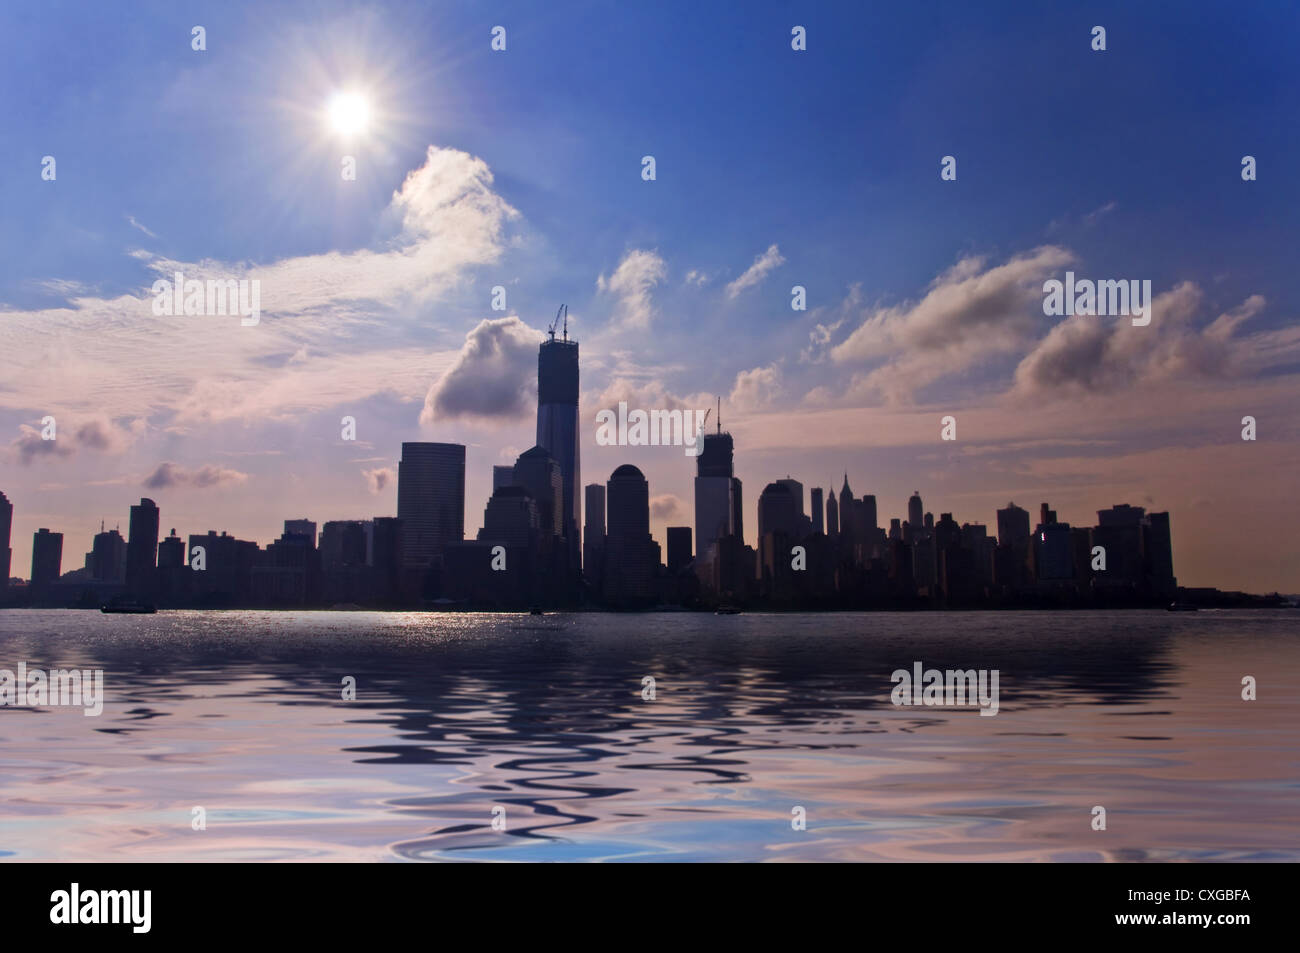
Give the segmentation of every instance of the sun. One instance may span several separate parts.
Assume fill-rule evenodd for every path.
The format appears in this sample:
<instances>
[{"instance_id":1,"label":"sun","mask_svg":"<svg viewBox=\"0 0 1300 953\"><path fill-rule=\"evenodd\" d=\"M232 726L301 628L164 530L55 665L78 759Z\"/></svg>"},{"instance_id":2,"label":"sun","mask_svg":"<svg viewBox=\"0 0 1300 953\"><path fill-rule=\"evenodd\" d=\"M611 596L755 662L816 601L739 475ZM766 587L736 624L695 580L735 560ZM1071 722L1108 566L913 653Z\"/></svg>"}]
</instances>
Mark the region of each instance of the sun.
<instances>
[{"instance_id":1,"label":"sun","mask_svg":"<svg viewBox=\"0 0 1300 953\"><path fill-rule=\"evenodd\" d=\"M355 92L341 92L335 94L329 103L328 110L329 124L336 133L350 137L361 135L366 131L370 120L370 109L368 101L362 94Z\"/></svg>"}]
</instances>

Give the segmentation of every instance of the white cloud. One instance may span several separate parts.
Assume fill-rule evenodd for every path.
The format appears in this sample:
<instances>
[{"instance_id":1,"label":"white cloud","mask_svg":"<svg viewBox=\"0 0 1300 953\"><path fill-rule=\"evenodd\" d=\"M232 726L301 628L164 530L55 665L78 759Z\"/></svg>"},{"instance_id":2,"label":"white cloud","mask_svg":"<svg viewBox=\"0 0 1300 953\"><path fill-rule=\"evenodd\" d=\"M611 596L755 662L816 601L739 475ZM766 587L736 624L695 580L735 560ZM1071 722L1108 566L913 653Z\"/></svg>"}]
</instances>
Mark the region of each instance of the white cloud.
<instances>
[{"instance_id":1,"label":"white cloud","mask_svg":"<svg viewBox=\"0 0 1300 953\"><path fill-rule=\"evenodd\" d=\"M654 313L651 291L665 279L667 273L666 264L656 251L636 249L627 253L611 276L607 278L602 274L597 278L597 289L619 298L616 320L626 327L643 329L648 328Z\"/></svg>"},{"instance_id":2,"label":"white cloud","mask_svg":"<svg viewBox=\"0 0 1300 953\"><path fill-rule=\"evenodd\" d=\"M744 291L761 283L766 276L776 268L785 263L784 257L780 254L778 245L774 243L767 250L757 257L748 269L739 277L726 286L726 296L732 300Z\"/></svg>"}]
</instances>

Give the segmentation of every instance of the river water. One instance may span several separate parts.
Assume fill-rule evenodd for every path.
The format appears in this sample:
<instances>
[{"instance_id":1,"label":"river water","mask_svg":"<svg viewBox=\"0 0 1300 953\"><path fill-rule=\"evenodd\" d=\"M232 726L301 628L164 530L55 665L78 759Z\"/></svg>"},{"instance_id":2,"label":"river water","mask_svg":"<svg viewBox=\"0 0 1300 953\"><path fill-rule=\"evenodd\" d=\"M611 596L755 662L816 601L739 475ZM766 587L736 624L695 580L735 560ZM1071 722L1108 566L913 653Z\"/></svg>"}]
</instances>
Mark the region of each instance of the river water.
<instances>
[{"instance_id":1,"label":"river water","mask_svg":"<svg viewBox=\"0 0 1300 953\"><path fill-rule=\"evenodd\" d=\"M105 701L97 718L74 707L0 707L0 860L185 861L333 860L906 861L1300 860L1300 611L741 614L501 614L176 611L141 617L70 611L0 611L0 667L103 669ZM999 712L988 718L974 708L894 706L891 672L928 668L999 671ZM1244 676L1257 679L1257 700L1242 700ZM1105 830L1094 830L1095 807L1105 808ZM342 699L348 678L355 680L356 700Z\"/></svg>"}]
</instances>

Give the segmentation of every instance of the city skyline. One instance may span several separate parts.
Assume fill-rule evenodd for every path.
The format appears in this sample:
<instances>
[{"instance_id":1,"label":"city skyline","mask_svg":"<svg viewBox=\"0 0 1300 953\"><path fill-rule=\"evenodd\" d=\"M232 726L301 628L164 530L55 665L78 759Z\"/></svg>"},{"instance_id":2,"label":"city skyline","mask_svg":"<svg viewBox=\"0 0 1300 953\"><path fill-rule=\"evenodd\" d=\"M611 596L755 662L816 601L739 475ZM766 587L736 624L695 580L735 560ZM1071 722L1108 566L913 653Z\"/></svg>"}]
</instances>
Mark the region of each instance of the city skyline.
<instances>
[{"instance_id":1,"label":"city skyline","mask_svg":"<svg viewBox=\"0 0 1300 953\"><path fill-rule=\"evenodd\" d=\"M629 462L651 485L653 533L697 524L694 475L670 449L600 446L594 416L609 407L708 410L721 395L749 524L762 488L785 473L831 492L846 469L881 500L904 500L917 487L955 513L990 516L1008 500L1045 501L1076 519L1121 501L1175 514L1175 561L1184 584L1259 591L1300 590L1293 474L1300 468L1300 430L1291 409L1300 379L1300 294L1286 280L1300 185L1284 172L1300 133L1270 116L1300 107L1300 93L1268 65L1286 57L1296 27L1281 11L1255 13L1250 47L1233 41L1239 27L1208 4L1176 27L1158 12L1103 2L1093 9L1112 41L1096 52L1086 26L1065 11L854 9L800 10L807 51L791 49L792 12L776 2L694 12L690 30L651 9L606 14L505 3L508 47L493 51L489 25L470 9L352 11L344 4L289 6L273 15L236 2L211 15L204 50L166 16L125 25L108 11L54 8L43 31L0 66L10 86L49 76L43 96L14 103L0 196L16 225L0 230L0 484L16 500L13 565L29 566L31 535L42 526L86 534L130 499L154 498L178 527L220 526L264 544L287 513L395 514L398 449L405 441L466 446L466 536L477 534L493 470L538 443L535 354L561 301L584 356L573 459L602 478ZM1045 313L1043 286L1070 273L1091 280L1150 281L1150 323ZM201 280L260 281L260 318L157 313L153 283L180 274ZM365 89L373 111L365 134L329 124L330 96L353 87ZM571 25L589 16L605 41L592 45ZM29 36L21 15L5 10L0 29ZM139 150L160 127L170 129L168 150ZM1245 416L1257 420L1257 440L1240 439ZM1243 156L1258 160L1258 177L1243 179ZM42 441L45 418L57 420L58 439ZM939 437L951 414L957 439Z\"/></svg>"}]
</instances>

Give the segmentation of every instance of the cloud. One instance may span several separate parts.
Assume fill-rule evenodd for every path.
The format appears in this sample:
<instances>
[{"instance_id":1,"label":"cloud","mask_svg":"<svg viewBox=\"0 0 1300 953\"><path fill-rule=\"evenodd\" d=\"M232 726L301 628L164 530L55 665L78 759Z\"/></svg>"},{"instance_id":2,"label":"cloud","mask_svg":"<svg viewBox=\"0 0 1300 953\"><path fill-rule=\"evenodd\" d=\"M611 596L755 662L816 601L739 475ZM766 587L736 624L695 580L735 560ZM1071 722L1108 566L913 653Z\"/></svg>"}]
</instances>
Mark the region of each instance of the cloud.
<instances>
[{"instance_id":1,"label":"cloud","mask_svg":"<svg viewBox=\"0 0 1300 953\"><path fill-rule=\"evenodd\" d=\"M1086 214L1083 219L1085 226L1092 226L1103 217L1113 211L1118 207L1118 202L1111 200L1091 212Z\"/></svg>"},{"instance_id":2,"label":"cloud","mask_svg":"<svg viewBox=\"0 0 1300 953\"><path fill-rule=\"evenodd\" d=\"M391 466L360 471L366 480L371 494L377 495L391 485L395 484L397 477L397 469Z\"/></svg>"},{"instance_id":3,"label":"cloud","mask_svg":"<svg viewBox=\"0 0 1300 953\"><path fill-rule=\"evenodd\" d=\"M55 439L45 440L42 436L43 427L39 429L23 424L19 425L19 436L9 443L9 455L24 465L29 465L38 458L63 458L72 456L79 448L114 454L124 452L146 428L146 422L139 418L128 427L120 427L109 418L101 416L83 420L78 423L68 423L65 417L55 417Z\"/></svg>"},{"instance_id":4,"label":"cloud","mask_svg":"<svg viewBox=\"0 0 1300 953\"><path fill-rule=\"evenodd\" d=\"M782 373L776 364L739 372L728 400L728 407L735 412L750 412L769 408L780 397L782 386Z\"/></svg>"},{"instance_id":5,"label":"cloud","mask_svg":"<svg viewBox=\"0 0 1300 953\"><path fill-rule=\"evenodd\" d=\"M9 444L10 455L24 465L29 465L35 460L41 458L67 457L75 452L75 448L69 440L56 439L47 440L42 438L41 431L25 424L20 424L18 437Z\"/></svg>"},{"instance_id":6,"label":"cloud","mask_svg":"<svg viewBox=\"0 0 1300 953\"><path fill-rule=\"evenodd\" d=\"M107 417L98 417L87 420L75 428L76 446L108 453L121 453L131 445L137 437L147 429L147 423L143 418L133 421L129 428L120 427Z\"/></svg>"},{"instance_id":7,"label":"cloud","mask_svg":"<svg viewBox=\"0 0 1300 953\"><path fill-rule=\"evenodd\" d=\"M761 283L766 276L776 268L785 263L784 257L780 254L778 245L774 243L767 250L757 257L748 269L738 278L727 285L725 290L728 299L734 299L744 291Z\"/></svg>"},{"instance_id":8,"label":"cloud","mask_svg":"<svg viewBox=\"0 0 1300 953\"><path fill-rule=\"evenodd\" d=\"M879 363L873 370L855 379L855 388L860 394L875 393L894 403L908 400L919 388L949 374L959 371L994 353L1019 350L1033 340L1042 321L1042 282L1050 273L1074 260L1072 252L1055 246L1043 246L997 266L987 267L985 258L966 257L934 280L921 301L873 310L844 341L830 349L832 361L841 364Z\"/></svg>"},{"instance_id":9,"label":"cloud","mask_svg":"<svg viewBox=\"0 0 1300 953\"><path fill-rule=\"evenodd\" d=\"M529 326L515 315L503 318L483 320L466 335L465 343L451 368L429 389L420 418L422 424L453 418L468 418L509 420L525 416L534 409L536 396L536 367L538 347L545 335Z\"/></svg>"},{"instance_id":10,"label":"cloud","mask_svg":"<svg viewBox=\"0 0 1300 953\"><path fill-rule=\"evenodd\" d=\"M1027 397L1070 396L1118 391L1137 385L1180 379L1200 379L1237 376L1245 372L1254 350L1251 339L1235 337L1240 326L1265 308L1265 298L1253 295L1200 330L1191 324L1204 298L1197 284L1185 282L1153 298L1151 324L1135 328L1130 320L1080 316L1063 319L1022 359L1015 372L1015 393Z\"/></svg>"},{"instance_id":11,"label":"cloud","mask_svg":"<svg viewBox=\"0 0 1300 953\"><path fill-rule=\"evenodd\" d=\"M236 470L211 464L206 464L196 469L189 469L172 462L162 462L143 482L143 486L149 489L160 489L178 487L208 488L223 485L243 483L248 479L248 475Z\"/></svg>"},{"instance_id":12,"label":"cloud","mask_svg":"<svg viewBox=\"0 0 1300 953\"><path fill-rule=\"evenodd\" d=\"M597 289L615 296L619 299L616 320L628 328L648 328L654 313L651 290L665 279L667 273L666 264L656 251L637 249L627 253L609 279L602 274L597 278Z\"/></svg>"},{"instance_id":13,"label":"cloud","mask_svg":"<svg viewBox=\"0 0 1300 953\"><path fill-rule=\"evenodd\" d=\"M506 229L520 214L493 191L493 176L485 162L462 151L429 146L421 166L411 171L393 194L383 220L390 231L369 248L287 258L263 264L206 260L183 262L136 250L131 256L160 279L182 271L187 279L257 279L260 288L261 323L241 328L239 316L153 315L154 295L149 287L112 298L79 296L65 306L31 311L0 311L0 353L19 356L7 364L0 409L212 420L272 418L280 414L309 412L383 393L417 401L428 388L430 358L427 347L430 306L464 284L471 269L498 261L510 242ZM50 382L59 382L61 406L47 410Z\"/></svg>"},{"instance_id":14,"label":"cloud","mask_svg":"<svg viewBox=\"0 0 1300 953\"><path fill-rule=\"evenodd\" d=\"M692 269L685 274L684 281L685 284L697 287L701 287L709 281L709 276L700 270Z\"/></svg>"},{"instance_id":15,"label":"cloud","mask_svg":"<svg viewBox=\"0 0 1300 953\"><path fill-rule=\"evenodd\" d=\"M650 499L649 504L651 518L655 520L665 520L680 516L684 511L681 499L673 494L661 494Z\"/></svg>"},{"instance_id":16,"label":"cloud","mask_svg":"<svg viewBox=\"0 0 1300 953\"><path fill-rule=\"evenodd\" d=\"M151 238L157 239L158 236L138 221L131 215L127 215L126 218L129 224Z\"/></svg>"}]
</instances>

